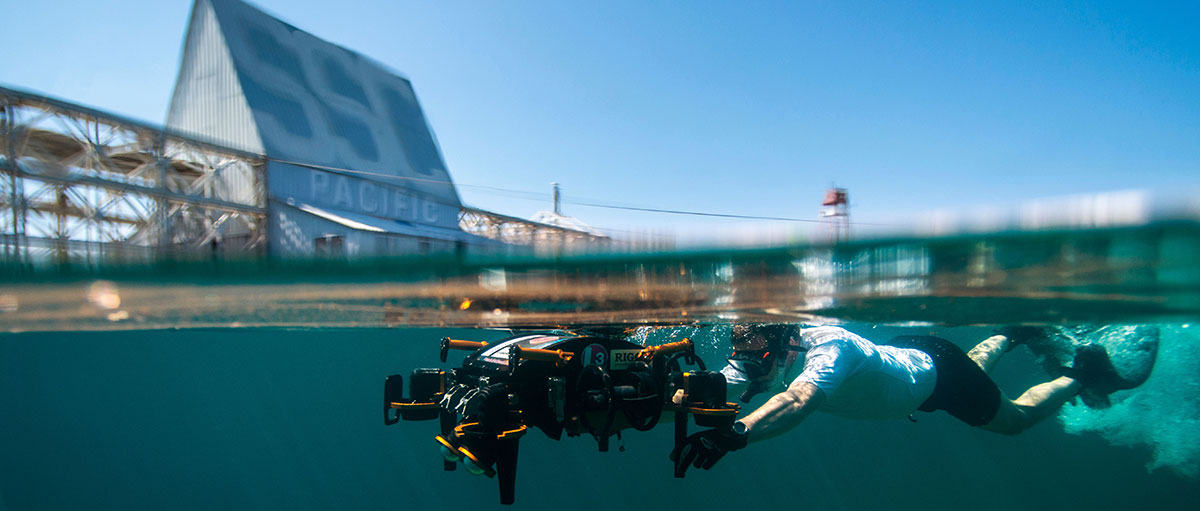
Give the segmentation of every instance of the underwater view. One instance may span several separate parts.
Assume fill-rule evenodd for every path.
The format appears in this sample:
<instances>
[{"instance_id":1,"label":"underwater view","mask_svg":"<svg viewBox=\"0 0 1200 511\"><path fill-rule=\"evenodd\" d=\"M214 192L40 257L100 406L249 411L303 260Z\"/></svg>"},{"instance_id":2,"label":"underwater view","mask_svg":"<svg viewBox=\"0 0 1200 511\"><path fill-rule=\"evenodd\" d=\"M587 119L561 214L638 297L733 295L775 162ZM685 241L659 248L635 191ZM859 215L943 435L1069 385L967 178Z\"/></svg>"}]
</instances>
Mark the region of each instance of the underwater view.
<instances>
[{"instance_id":1,"label":"underwater view","mask_svg":"<svg viewBox=\"0 0 1200 511\"><path fill-rule=\"evenodd\" d=\"M1006 353L990 375L1008 397L1052 378L1081 345L1103 345L1120 371L1125 363L1146 366L1140 387L1113 392L1102 405L1074 398L1056 414L1017 436L1000 435L965 425L947 413L916 413L907 420L856 421L818 412L787 433L729 453L714 467L673 478L671 424L623 433L605 453L590 435L553 439L531 428L521 444L513 509L608 509L639 505L721 509L798 505L829 509L964 507L979 509L1128 508L1191 509L1200 497L1200 228L1186 221L1120 229L881 240L757 249L482 259L188 263L92 268L9 266L0 293L0 409L0 506L4 509L253 509L497 508L497 481L462 470L444 471L435 421L384 425L379 416L385 378L423 368L456 368L465 353L438 358L442 337L490 343L529 331L575 327L621 336L641 348L691 340L695 353L710 370L724 365L734 324L836 325L878 344L900 335L937 335L966 350L1008 325L1036 326L1052 334ZM1156 339L1152 353L1141 342Z\"/></svg>"},{"instance_id":2,"label":"underwater view","mask_svg":"<svg viewBox=\"0 0 1200 511\"><path fill-rule=\"evenodd\" d=\"M0 510L610 510L1015 510L1200 509L1200 73L1200 3L1073 2L477 2L217 0L48 1L12 3L0 42L0 264Z\"/></svg>"}]
</instances>

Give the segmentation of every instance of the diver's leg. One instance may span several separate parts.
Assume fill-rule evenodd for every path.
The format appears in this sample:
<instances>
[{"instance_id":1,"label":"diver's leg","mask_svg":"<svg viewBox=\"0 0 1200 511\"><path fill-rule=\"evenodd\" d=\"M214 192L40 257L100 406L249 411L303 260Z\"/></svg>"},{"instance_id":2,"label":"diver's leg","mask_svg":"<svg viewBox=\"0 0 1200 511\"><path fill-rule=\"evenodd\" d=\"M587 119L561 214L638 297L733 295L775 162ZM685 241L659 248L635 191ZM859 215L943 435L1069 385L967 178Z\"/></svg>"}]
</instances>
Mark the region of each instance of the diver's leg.
<instances>
[{"instance_id":1,"label":"diver's leg","mask_svg":"<svg viewBox=\"0 0 1200 511\"><path fill-rule=\"evenodd\" d=\"M1060 377L1054 380L1032 387L1015 400L1010 400L1002 394L999 408L995 417L981 428L1003 434L1017 434L1058 411L1065 403L1078 394L1082 386L1074 379L1067 377Z\"/></svg>"},{"instance_id":2,"label":"diver's leg","mask_svg":"<svg viewBox=\"0 0 1200 511\"><path fill-rule=\"evenodd\" d=\"M969 358L973 361L986 373L990 373L1000 358L1009 348L1012 342L1009 338L1003 335L993 335L980 343L970 350L967 354Z\"/></svg>"}]
</instances>

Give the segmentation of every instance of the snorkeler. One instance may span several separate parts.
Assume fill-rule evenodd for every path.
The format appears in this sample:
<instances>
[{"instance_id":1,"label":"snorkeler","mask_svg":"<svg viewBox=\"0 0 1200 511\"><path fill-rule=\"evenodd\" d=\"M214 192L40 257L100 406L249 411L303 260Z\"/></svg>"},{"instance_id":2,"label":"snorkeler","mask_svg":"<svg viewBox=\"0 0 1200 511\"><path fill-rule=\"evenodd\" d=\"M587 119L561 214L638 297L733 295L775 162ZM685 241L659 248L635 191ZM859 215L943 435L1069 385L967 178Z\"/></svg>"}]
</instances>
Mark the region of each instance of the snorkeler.
<instances>
[{"instance_id":1,"label":"snorkeler","mask_svg":"<svg viewBox=\"0 0 1200 511\"><path fill-rule=\"evenodd\" d=\"M784 389L729 428L710 429L691 435L670 454L679 474L690 465L708 470L727 452L743 448L750 442L773 438L795 427L815 410L855 419L911 418L913 412L944 410L969 425L1002 434L1017 434L1054 413L1082 391L1101 396L1138 386L1141 382L1127 381L1116 371L1104 347L1090 343L1077 349L1072 367L1064 369L1061 377L1032 387L1015 400L1009 399L987 375L1002 355L1017 345L1044 337L1045 329L1030 327L1006 327L967 352L948 341L932 336L899 336L881 346L842 328L825 326L801 329L793 325L734 325L732 336L734 352L722 372L731 386L746 385L741 401L748 402L755 394L769 390L779 376L790 377L793 367L801 371Z\"/></svg>"}]
</instances>

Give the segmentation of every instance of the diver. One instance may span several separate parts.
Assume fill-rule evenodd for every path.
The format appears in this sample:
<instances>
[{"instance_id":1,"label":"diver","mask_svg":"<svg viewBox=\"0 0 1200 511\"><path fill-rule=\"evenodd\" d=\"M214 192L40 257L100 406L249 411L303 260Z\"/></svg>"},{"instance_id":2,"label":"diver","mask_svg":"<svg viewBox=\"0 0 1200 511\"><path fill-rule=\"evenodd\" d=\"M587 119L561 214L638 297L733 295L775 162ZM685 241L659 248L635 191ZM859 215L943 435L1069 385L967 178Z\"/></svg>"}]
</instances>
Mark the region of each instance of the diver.
<instances>
[{"instance_id":1,"label":"diver","mask_svg":"<svg viewBox=\"0 0 1200 511\"><path fill-rule=\"evenodd\" d=\"M1063 368L1062 376L1030 388L1015 400L1009 399L987 375L1004 353L1019 345L1045 338L1048 330L1035 327L1005 327L967 352L947 340L930 336L899 336L880 346L843 328L828 326L804 328L794 325L734 325L731 338L735 352L722 372L731 386L747 386L740 399L747 403L755 394L770 390L774 383L799 371L787 386L729 428L715 428L693 434L670 453L679 474L689 465L708 470L727 452L744 448L748 443L772 438L793 429L815 410L854 419L910 418L914 412L943 410L973 427L1014 436L1054 413L1082 391L1101 396L1138 386L1143 382L1126 380L1117 372L1103 346L1088 343L1077 349L1072 367Z\"/></svg>"}]
</instances>

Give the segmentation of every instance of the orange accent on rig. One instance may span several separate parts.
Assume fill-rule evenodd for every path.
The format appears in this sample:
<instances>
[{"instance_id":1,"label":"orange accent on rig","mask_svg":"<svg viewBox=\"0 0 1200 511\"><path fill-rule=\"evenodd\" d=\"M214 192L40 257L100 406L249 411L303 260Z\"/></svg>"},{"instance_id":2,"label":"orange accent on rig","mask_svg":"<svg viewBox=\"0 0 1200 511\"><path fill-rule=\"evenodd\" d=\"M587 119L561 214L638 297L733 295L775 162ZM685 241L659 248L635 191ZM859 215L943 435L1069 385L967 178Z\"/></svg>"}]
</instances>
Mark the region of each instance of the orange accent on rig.
<instances>
[{"instance_id":1,"label":"orange accent on rig","mask_svg":"<svg viewBox=\"0 0 1200 511\"><path fill-rule=\"evenodd\" d=\"M438 403L436 402L413 402L409 403L399 402L391 402L390 407L394 409L422 410L423 409L433 409L438 407ZM434 397L440 397L439 395Z\"/></svg>"},{"instance_id":2,"label":"orange accent on rig","mask_svg":"<svg viewBox=\"0 0 1200 511\"><path fill-rule=\"evenodd\" d=\"M510 437L520 437L528 430L527 426L523 424L516 424L516 427L512 429L499 431L496 435L496 439L504 439ZM453 431L455 437L463 437L467 434L466 429L479 426L479 422L462 423L455 427Z\"/></svg>"},{"instance_id":3,"label":"orange accent on rig","mask_svg":"<svg viewBox=\"0 0 1200 511\"><path fill-rule=\"evenodd\" d=\"M521 360L531 360L549 362L553 362L558 366L564 365L571 360L574 354L560 350L552 350L532 348L519 348L517 354Z\"/></svg>"},{"instance_id":4,"label":"orange accent on rig","mask_svg":"<svg viewBox=\"0 0 1200 511\"><path fill-rule=\"evenodd\" d=\"M492 478L496 476L496 471L483 463L481 459L465 447L461 446L456 450L466 458L471 460L475 465L481 469L486 477Z\"/></svg>"},{"instance_id":5,"label":"orange accent on rig","mask_svg":"<svg viewBox=\"0 0 1200 511\"><path fill-rule=\"evenodd\" d=\"M735 414L741 409L739 404L731 402L726 402L727 408L709 409L711 408L693 407L691 406L685 407L687 411L696 415L730 415Z\"/></svg>"},{"instance_id":6,"label":"orange accent on rig","mask_svg":"<svg viewBox=\"0 0 1200 511\"><path fill-rule=\"evenodd\" d=\"M650 359L660 355L672 354L679 352L686 352L694 350L694 345L688 337L680 341L654 346L643 348L638 354L638 358L642 360Z\"/></svg>"},{"instance_id":7,"label":"orange accent on rig","mask_svg":"<svg viewBox=\"0 0 1200 511\"><path fill-rule=\"evenodd\" d=\"M486 342L447 339L447 346L449 349L462 350L476 350L487 346Z\"/></svg>"},{"instance_id":8,"label":"orange accent on rig","mask_svg":"<svg viewBox=\"0 0 1200 511\"><path fill-rule=\"evenodd\" d=\"M465 428L478 425L478 422L471 422L469 423L462 423L456 426L453 430L455 437L461 437L465 435Z\"/></svg>"},{"instance_id":9,"label":"orange accent on rig","mask_svg":"<svg viewBox=\"0 0 1200 511\"><path fill-rule=\"evenodd\" d=\"M510 430L504 430L501 434L497 436L497 439L505 439L511 437L518 438L521 436L523 436L527 429L527 426L520 424L517 428Z\"/></svg>"}]
</instances>

